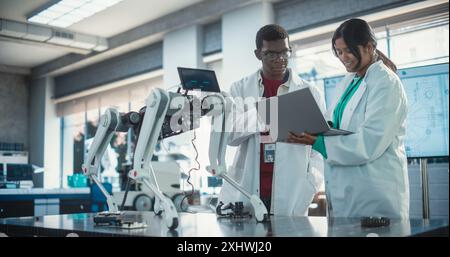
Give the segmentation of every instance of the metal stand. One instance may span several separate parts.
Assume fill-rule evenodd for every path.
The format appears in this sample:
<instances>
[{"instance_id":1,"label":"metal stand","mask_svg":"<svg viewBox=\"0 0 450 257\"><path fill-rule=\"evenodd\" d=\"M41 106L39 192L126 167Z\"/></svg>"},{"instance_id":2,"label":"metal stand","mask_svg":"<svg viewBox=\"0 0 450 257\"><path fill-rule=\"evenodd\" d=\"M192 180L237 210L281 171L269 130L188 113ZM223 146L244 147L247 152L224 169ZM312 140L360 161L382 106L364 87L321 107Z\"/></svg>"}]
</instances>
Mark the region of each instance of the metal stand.
<instances>
[{"instance_id":1,"label":"metal stand","mask_svg":"<svg viewBox=\"0 0 450 257\"><path fill-rule=\"evenodd\" d=\"M429 219L430 217L429 196L429 188L427 168L427 159L425 158L420 158L420 164L421 180L422 192L423 212L423 218L425 219Z\"/></svg>"}]
</instances>

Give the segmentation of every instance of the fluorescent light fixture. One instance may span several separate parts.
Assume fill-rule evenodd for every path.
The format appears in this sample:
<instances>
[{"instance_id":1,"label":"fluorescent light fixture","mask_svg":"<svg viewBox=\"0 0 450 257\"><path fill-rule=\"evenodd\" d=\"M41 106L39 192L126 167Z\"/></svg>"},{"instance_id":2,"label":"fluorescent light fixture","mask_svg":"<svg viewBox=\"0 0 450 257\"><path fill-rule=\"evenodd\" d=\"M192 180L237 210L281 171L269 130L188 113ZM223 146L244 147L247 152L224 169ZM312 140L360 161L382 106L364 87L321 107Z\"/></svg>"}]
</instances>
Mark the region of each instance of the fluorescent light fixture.
<instances>
[{"instance_id":1,"label":"fluorescent light fixture","mask_svg":"<svg viewBox=\"0 0 450 257\"><path fill-rule=\"evenodd\" d=\"M59 19L56 19L51 21L47 24L49 25L59 27L64 27L62 28L67 27L74 23L70 21L67 21Z\"/></svg>"},{"instance_id":2,"label":"fluorescent light fixture","mask_svg":"<svg viewBox=\"0 0 450 257\"><path fill-rule=\"evenodd\" d=\"M67 6L61 4L55 5L54 5L47 9L50 11L60 13L66 13L71 11L73 9L69 6Z\"/></svg>"},{"instance_id":3,"label":"fluorescent light fixture","mask_svg":"<svg viewBox=\"0 0 450 257\"><path fill-rule=\"evenodd\" d=\"M59 4L67 6L74 8L76 8L86 3L87 2L91 2L88 0L63 0L59 2Z\"/></svg>"},{"instance_id":4,"label":"fluorescent light fixture","mask_svg":"<svg viewBox=\"0 0 450 257\"><path fill-rule=\"evenodd\" d=\"M59 12L55 12L48 9L40 13L40 16L52 19L55 19L61 16L64 13Z\"/></svg>"},{"instance_id":5,"label":"fluorescent light fixture","mask_svg":"<svg viewBox=\"0 0 450 257\"><path fill-rule=\"evenodd\" d=\"M71 13L72 15L77 16L84 18L88 17L92 15L92 13L86 11L79 8L74 10Z\"/></svg>"},{"instance_id":6,"label":"fluorescent light fixture","mask_svg":"<svg viewBox=\"0 0 450 257\"><path fill-rule=\"evenodd\" d=\"M98 5L105 6L103 7L108 7L114 5L122 0L97 0L96 3Z\"/></svg>"},{"instance_id":7,"label":"fluorescent light fixture","mask_svg":"<svg viewBox=\"0 0 450 257\"><path fill-rule=\"evenodd\" d=\"M124 0L61 0L39 12L34 14L28 18L28 21L31 22L50 25L60 27L67 27L84 19Z\"/></svg>"},{"instance_id":8,"label":"fluorescent light fixture","mask_svg":"<svg viewBox=\"0 0 450 257\"><path fill-rule=\"evenodd\" d=\"M69 14L66 14L58 18L58 20L62 20L70 22L75 23L83 19L84 19L84 17L71 14L72 13L67 13Z\"/></svg>"},{"instance_id":9,"label":"fluorescent light fixture","mask_svg":"<svg viewBox=\"0 0 450 257\"><path fill-rule=\"evenodd\" d=\"M52 20L53 19L42 16L34 16L28 20L31 22L45 24L46 24Z\"/></svg>"},{"instance_id":10,"label":"fluorescent light fixture","mask_svg":"<svg viewBox=\"0 0 450 257\"><path fill-rule=\"evenodd\" d=\"M84 11L89 12L93 14L98 12L104 9L105 9L105 7L100 5L98 5L92 2L90 2L80 7L81 10L86 10Z\"/></svg>"}]
</instances>

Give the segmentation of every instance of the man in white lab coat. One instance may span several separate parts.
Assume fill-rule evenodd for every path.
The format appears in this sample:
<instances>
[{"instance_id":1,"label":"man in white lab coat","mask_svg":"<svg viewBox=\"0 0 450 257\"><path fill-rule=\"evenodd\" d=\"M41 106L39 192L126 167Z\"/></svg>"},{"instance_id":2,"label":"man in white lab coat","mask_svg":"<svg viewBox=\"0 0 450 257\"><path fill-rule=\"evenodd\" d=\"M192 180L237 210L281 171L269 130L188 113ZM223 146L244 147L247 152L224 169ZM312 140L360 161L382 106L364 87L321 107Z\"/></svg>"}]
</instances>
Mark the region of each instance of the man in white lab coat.
<instances>
[{"instance_id":1,"label":"man in white lab coat","mask_svg":"<svg viewBox=\"0 0 450 257\"><path fill-rule=\"evenodd\" d=\"M260 196L270 213L277 215L296 216L307 216L308 208L314 196L322 186L323 180L323 160L320 154L311 150L311 146L294 144L269 142L264 134L266 127L258 118L255 102L264 97L268 98L311 86L299 77L296 73L287 67L291 51L287 32L280 26L273 24L263 27L257 32L255 56L261 61L263 67L252 74L232 84L230 92L236 103L236 115L232 117L232 131L229 136L229 145L239 147L232 166L229 170L229 176L237 182L249 192ZM240 192L225 181L219 199L226 204L232 202L243 201L245 207L249 209L249 201ZM325 106L323 98L317 88L311 87L312 91L317 102L324 112ZM237 103L245 97L245 105ZM296 110L292 110L295 116Z\"/></svg>"}]
</instances>

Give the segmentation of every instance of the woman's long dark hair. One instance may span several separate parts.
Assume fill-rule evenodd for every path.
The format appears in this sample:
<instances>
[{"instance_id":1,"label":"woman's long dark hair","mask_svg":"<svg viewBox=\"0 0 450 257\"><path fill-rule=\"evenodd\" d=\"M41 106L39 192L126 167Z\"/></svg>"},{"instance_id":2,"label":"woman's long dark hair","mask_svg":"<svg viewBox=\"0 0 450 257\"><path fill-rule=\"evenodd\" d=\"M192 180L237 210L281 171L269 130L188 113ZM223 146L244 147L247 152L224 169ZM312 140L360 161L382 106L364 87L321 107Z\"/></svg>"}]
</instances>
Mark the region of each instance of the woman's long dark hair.
<instances>
[{"instance_id":1,"label":"woman's long dark hair","mask_svg":"<svg viewBox=\"0 0 450 257\"><path fill-rule=\"evenodd\" d=\"M370 42L376 50L377 43L375 35L372 29L368 23L362 19L352 18L342 23L336 30L333 35L332 40L332 48L335 55L338 56L335 47L335 41L340 38L343 39L349 50L358 60L357 67L359 67L361 62L361 55L358 46L367 46ZM382 60L385 65L395 72L397 69L395 64L386 56L382 52L377 49L376 53L378 60Z\"/></svg>"}]
</instances>

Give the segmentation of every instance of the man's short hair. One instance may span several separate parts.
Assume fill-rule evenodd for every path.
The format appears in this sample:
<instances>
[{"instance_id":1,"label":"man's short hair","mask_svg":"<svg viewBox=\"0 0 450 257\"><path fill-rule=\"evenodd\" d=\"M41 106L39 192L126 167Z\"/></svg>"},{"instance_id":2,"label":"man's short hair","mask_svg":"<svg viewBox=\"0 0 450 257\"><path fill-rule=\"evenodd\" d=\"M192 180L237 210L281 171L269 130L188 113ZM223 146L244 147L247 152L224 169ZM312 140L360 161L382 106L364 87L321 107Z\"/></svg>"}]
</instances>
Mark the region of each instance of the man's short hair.
<instances>
[{"instance_id":1,"label":"man's short hair","mask_svg":"<svg viewBox=\"0 0 450 257\"><path fill-rule=\"evenodd\" d=\"M272 41L289 38L289 36L286 30L282 27L276 24L268 24L270 25L266 25L259 29L256 35L256 45L257 49L261 49L263 44L263 40L268 41Z\"/></svg>"}]
</instances>

